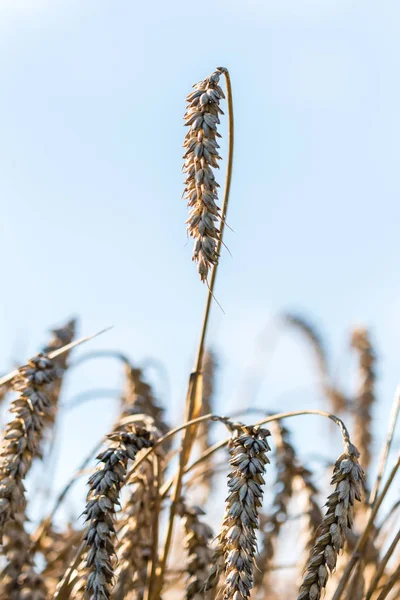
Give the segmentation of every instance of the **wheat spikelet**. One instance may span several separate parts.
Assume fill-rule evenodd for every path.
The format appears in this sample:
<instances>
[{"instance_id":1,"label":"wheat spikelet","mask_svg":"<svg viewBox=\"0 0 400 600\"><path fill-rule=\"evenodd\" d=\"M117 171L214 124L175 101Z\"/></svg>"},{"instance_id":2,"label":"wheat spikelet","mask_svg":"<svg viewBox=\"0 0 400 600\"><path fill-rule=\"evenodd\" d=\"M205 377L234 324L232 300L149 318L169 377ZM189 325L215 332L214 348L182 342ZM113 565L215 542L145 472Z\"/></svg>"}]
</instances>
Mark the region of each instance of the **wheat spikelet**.
<instances>
[{"instance_id":1,"label":"wheat spikelet","mask_svg":"<svg viewBox=\"0 0 400 600\"><path fill-rule=\"evenodd\" d=\"M14 383L14 387L19 393L17 398L12 402L11 411L14 416L13 420L7 425L0 453L1 460L0 473L0 540L4 532L4 527L6 522L13 519L15 515L25 511L25 493L23 482L31 466L34 457L38 454L44 431L46 417L51 415L52 408L48 392L48 388L57 378L59 374L52 361L42 355L30 359L27 366L21 367Z\"/></svg>"},{"instance_id":2,"label":"wheat spikelet","mask_svg":"<svg viewBox=\"0 0 400 600\"><path fill-rule=\"evenodd\" d=\"M360 461L363 469L367 469L371 460L371 446L372 440L371 423L372 421L371 410L375 400L375 381L376 377L374 368L376 359L367 329L363 328L359 328L352 331L351 341L351 345L359 354L359 367L360 385L356 400L355 409L354 440L361 453L361 457Z\"/></svg>"},{"instance_id":3,"label":"wheat spikelet","mask_svg":"<svg viewBox=\"0 0 400 600\"><path fill-rule=\"evenodd\" d=\"M86 531L85 538L88 549L86 557L86 566L88 574L86 585L86 596L92 600L102 600L110 598L110 590L114 572L113 563L115 552L114 544L115 532L114 524L115 514L115 507L119 502L120 491L125 479L128 460L134 460L139 451L152 446L151 433L141 426L134 424L129 431L112 433L108 437L111 443L108 449L98 455L99 465L96 471L89 479L89 490L86 507L84 513L89 524Z\"/></svg>"},{"instance_id":4,"label":"wheat spikelet","mask_svg":"<svg viewBox=\"0 0 400 600\"><path fill-rule=\"evenodd\" d=\"M262 504L263 489L265 466L269 461L266 452L270 450L267 439L270 434L268 430L262 428L244 426L238 437L232 439L230 445L230 459L231 471L228 478L229 493L226 502L225 515L213 560L213 566L206 584L206 589L210 589L216 586L221 572L222 556L226 577L224 593L224 600L240 600L248 598L253 585L253 571L257 546L256 539L256 531L259 525L258 510Z\"/></svg>"},{"instance_id":5,"label":"wheat spikelet","mask_svg":"<svg viewBox=\"0 0 400 600\"><path fill-rule=\"evenodd\" d=\"M347 441L345 453L340 456L335 465L331 484L336 486L335 491L328 497L326 514L318 532L318 536L309 558L304 578L299 593L298 600L319 600L328 580L329 571L332 572L336 566L338 552L343 549L348 531L353 525L353 507L355 499L360 501L364 475L358 461L359 453L355 447Z\"/></svg>"},{"instance_id":6,"label":"wheat spikelet","mask_svg":"<svg viewBox=\"0 0 400 600\"><path fill-rule=\"evenodd\" d=\"M218 196L217 190L218 186L214 176L213 169L218 168L218 162L220 158L216 138L221 137L217 130L217 126L220 122L218 114L223 114L219 106L220 100L225 97L223 91L219 85L219 78L226 69L218 68L213 74L193 86L194 90L187 98L187 109L184 117L186 126L190 128L185 137L184 146L186 150L184 157L185 161L183 169L186 174L184 196L187 200L190 210L188 222L188 234L195 239L193 258L198 264L198 271L203 282L207 279L209 269L217 264L218 260L217 247L217 241L220 233L215 224L220 218L220 210L217 204Z\"/></svg>"}]
</instances>

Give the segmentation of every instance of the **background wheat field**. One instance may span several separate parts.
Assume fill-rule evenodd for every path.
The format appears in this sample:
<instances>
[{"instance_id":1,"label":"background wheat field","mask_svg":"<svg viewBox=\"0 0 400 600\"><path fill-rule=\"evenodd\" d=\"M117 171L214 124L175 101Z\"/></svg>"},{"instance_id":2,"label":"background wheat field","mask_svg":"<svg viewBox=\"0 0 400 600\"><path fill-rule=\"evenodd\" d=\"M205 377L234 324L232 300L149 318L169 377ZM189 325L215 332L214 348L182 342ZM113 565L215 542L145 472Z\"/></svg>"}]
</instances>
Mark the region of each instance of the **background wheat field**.
<instances>
[{"instance_id":1,"label":"background wheat field","mask_svg":"<svg viewBox=\"0 0 400 600\"><path fill-rule=\"evenodd\" d=\"M3 292L0 307L0 598L16 600L116 600L203 599L392 600L400 598L398 470L399 466L398 272L397 225L399 217L397 163L399 84L399 8L395 2L260 2L148 3L2 0L0 4L0 60L2 132L0 143L1 246Z\"/></svg>"}]
</instances>

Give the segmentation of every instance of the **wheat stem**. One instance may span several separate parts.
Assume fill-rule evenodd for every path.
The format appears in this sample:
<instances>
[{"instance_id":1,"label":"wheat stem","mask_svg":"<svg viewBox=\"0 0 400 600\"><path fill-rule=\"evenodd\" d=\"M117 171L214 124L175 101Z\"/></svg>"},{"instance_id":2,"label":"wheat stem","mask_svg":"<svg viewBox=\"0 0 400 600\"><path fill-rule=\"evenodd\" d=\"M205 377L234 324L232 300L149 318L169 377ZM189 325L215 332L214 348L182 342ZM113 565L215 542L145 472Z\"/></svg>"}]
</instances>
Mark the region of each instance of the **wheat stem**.
<instances>
[{"instance_id":1,"label":"wheat stem","mask_svg":"<svg viewBox=\"0 0 400 600\"><path fill-rule=\"evenodd\" d=\"M377 587L386 567L387 564L397 546L400 541L400 529L396 535L388 549L379 564L366 595L365 600L370 600Z\"/></svg>"},{"instance_id":2,"label":"wheat stem","mask_svg":"<svg viewBox=\"0 0 400 600\"><path fill-rule=\"evenodd\" d=\"M151 596L155 580L158 561L159 526L159 517L161 510L161 502L162 498L160 492L162 469L161 459L157 456L153 463L154 488L155 500L153 510L152 537L152 550L147 590L146 588L145 600L148 600Z\"/></svg>"},{"instance_id":3,"label":"wheat stem","mask_svg":"<svg viewBox=\"0 0 400 600\"><path fill-rule=\"evenodd\" d=\"M392 589L395 584L399 581L400 577L400 564L399 564L386 583L377 599L378 600L384 600Z\"/></svg>"},{"instance_id":4,"label":"wheat stem","mask_svg":"<svg viewBox=\"0 0 400 600\"><path fill-rule=\"evenodd\" d=\"M201 371L205 347L205 343L209 320L212 299L213 299L218 266L218 262L213 266L210 280L199 341L193 371L190 376L186 404L186 421L190 420L194 415L196 401L200 397L199 388L201 384ZM158 578L157 595L161 590L169 552L172 540L174 521L178 503L181 495L183 472L190 454L190 448L194 438L193 431L187 430L183 437L180 455L180 460L173 491L167 530L162 557L160 563L160 570ZM230 77L228 70L224 68L223 72L225 77L227 93L228 113L228 154L225 187L221 215L220 231L217 242L216 255L220 255L222 244L229 199L232 175L234 140L234 124L232 90ZM201 410L201 401L197 409Z\"/></svg>"},{"instance_id":5,"label":"wheat stem","mask_svg":"<svg viewBox=\"0 0 400 600\"><path fill-rule=\"evenodd\" d=\"M400 410L400 384L396 390L392 407L388 432L385 442L382 448L379 463L378 472L373 489L372 489L369 500L369 504L372 506L375 504L379 491L380 486L384 473L386 467L387 461L393 438L396 425Z\"/></svg>"}]
</instances>

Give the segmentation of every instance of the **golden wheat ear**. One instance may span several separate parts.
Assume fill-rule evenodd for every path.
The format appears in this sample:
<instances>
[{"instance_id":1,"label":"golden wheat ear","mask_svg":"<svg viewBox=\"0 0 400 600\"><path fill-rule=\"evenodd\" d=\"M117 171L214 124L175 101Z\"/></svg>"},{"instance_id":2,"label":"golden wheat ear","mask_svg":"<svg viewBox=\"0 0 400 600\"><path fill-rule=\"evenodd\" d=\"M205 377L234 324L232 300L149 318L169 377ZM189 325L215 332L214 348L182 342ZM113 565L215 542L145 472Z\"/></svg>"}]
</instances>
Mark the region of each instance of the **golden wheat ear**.
<instances>
[{"instance_id":1,"label":"golden wheat ear","mask_svg":"<svg viewBox=\"0 0 400 600\"><path fill-rule=\"evenodd\" d=\"M265 467L270 462L266 454L270 449L267 439L270 434L269 430L258 427L243 426L241 431L230 442L230 461L231 470L228 477L228 487L229 491L226 503L225 514L215 556L215 562L205 589L210 589L216 586L221 573L222 559L226 577L224 591L224 600L243 600L248 599L254 582L253 573L257 548L256 533L259 527L259 509L262 504Z\"/></svg>"},{"instance_id":2,"label":"golden wheat ear","mask_svg":"<svg viewBox=\"0 0 400 600\"><path fill-rule=\"evenodd\" d=\"M188 575L185 587L186 600L196 600L202 596L205 584L211 567L213 554L210 543L213 537L213 532L210 526L205 523L201 518L205 513L199 506L190 506L182 499L178 509L178 513L182 518L185 536L184 541L188 556L185 569Z\"/></svg>"},{"instance_id":3,"label":"golden wheat ear","mask_svg":"<svg viewBox=\"0 0 400 600\"><path fill-rule=\"evenodd\" d=\"M129 460L134 460L138 452L153 445L150 432L140 425L133 425L125 431L112 433L109 437L110 443L109 447L98 456L99 464L96 470L88 481L89 489L86 506L84 513L88 524L85 536L86 546L86 593L93 600L100 600L110 597L114 571L115 541L115 513L116 507L119 503L121 489L126 479L127 465Z\"/></svg>"},{"instance_id":4,"label":"golden wheat ear","mask_svg":"<svg viewBox=\"0 0 400 600\"><path fill-rule=\"evenodd\" d=\"M359 358L359 388L354 405L354 441L361 453L361 464L363 469L367 469L371 463L372 425L372 416L371 412L375 401L375 366L376 358L368 330L364 328L358 328L353 330L351 337L351 346L357 351Z\"/></svg>"},{"instance_id":5,"label":"golden wheat ear","mask_svg":"<svg viewBox=\"0 0 400 600\"><path fill-rule=\"evenodd\" d=\"M217 246L220 233L217 225L221 218L220 209L218 205L218 184L215 179L214 170L219 167L218 162L221 158L217 138L221 137L217 130L220 123L219 115L223 113L220 107L221 100L225 98L224 92L219 85L221 71L217 69L214 73L202 81L194 85L194 90L187 98L187 108L184 116L185 124L189 129L185 137L184 145L185 149L183 170L186 174L184 195L186 199L190 210L187 225L188 234L195 240L193 255L193 260L197 262L199 274L202 281L207 280L209 268L217 264L219 252Z\"/></svg>"},{"instance_id":6,"label":"golden wheat ear","mask_svg":"<svg viewBox=\"0 0 400 600\"><path fill-rule=\"evenodd\" d=\"M327 583L329 573L335 569L338 554L344 547L348 530L352 528L353 522L353 507L355 500L360 501L361 497L364 475L358 460L359 452L352 444L348 444L345 453L340 456L335 465L332 480L336 490L327 498L327 512L317 533L318 535L310 555L301 587L298 600L319 600Z\"/></svg>"}]
</instances>

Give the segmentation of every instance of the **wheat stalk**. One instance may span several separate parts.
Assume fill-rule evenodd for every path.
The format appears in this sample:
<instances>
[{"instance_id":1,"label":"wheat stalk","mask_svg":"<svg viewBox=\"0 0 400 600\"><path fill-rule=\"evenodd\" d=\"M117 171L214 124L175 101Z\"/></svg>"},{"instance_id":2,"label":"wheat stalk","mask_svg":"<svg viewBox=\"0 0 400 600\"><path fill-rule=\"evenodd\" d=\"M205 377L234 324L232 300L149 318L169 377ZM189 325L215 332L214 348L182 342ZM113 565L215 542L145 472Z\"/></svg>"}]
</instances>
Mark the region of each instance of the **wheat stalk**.
<instances>
[{"instance_id":1,"label":"wheat stalk","mask_svg":"<svg viewBox=\"0 0 400 600\"><path fill-rule=\"evenodd\" d=\"M204 312L202 326L192 373L190 374L186 398L184 432L182 440L179 458L179 464L175 478L173 490L171 496L171 504L163 551L160 561L160 567L155 596L160 595L173 535L174 519L181 496L182 486L182 479L186 465L189 459L197 428L186 428L188 422L195 419L201 411L202 391L202 366L213 295L217 275L218 261L212 269ZM228 70L224 68L219 70L224 74L226 85L229 117L228 122L228 155L224 195L221 213L221 223L215 253L219 256L222 245L225 222L228 207L232 175L234 140L234 123L232 90L230 76Z\"/></svg>"}]
</instances>

